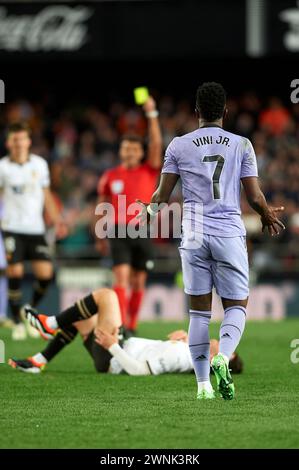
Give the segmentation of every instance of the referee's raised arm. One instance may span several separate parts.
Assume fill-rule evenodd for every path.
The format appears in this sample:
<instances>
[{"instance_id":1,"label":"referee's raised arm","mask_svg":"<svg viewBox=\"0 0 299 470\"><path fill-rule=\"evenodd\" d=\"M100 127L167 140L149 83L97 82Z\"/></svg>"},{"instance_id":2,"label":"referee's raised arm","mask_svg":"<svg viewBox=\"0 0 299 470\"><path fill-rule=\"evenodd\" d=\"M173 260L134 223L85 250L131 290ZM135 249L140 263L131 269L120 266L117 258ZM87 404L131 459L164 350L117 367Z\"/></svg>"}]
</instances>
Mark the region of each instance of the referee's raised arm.
<instances>
[{"instance_id":1,"label":"referee's raised arm","mask_svg":"<svg viewBox=\"0 0 299 470\"><path fill-rule=\"evenodd\" d=\"M162 148L163 144L161 131L158 116L159 118L159 113L156 106L156 103L152 96L150 96L144 105L143 108L145 112L148 119L148 142L147 161L148 165L155 169L160 169L162 164Z\"/></svg>"}]
</instances>

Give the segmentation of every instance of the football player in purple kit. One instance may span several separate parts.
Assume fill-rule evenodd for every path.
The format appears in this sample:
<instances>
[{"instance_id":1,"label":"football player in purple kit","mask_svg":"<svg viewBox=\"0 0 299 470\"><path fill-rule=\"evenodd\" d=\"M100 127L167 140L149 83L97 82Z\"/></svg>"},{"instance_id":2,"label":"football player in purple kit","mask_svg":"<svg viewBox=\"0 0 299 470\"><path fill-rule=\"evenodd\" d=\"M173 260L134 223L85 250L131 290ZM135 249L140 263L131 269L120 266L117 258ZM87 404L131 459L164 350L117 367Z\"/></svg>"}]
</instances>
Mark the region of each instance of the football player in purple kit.
<instances>
[{"instance_id":1,"label":"football player in purple kit","mask_svg":"<svg viewBox=\"0 0 299 470\"><path fill-rule=\"evenodd\" d=\"M196 111L199 121L199 129L179 137L175 137L167 148L159 185L152 197L150 204L144 204L143 217L154 217L168 200L179 178L181 179L183 198L182 240L179 249L181 257L185 292L189 295L190 304L189 346L198 385L197 399L211 399L216 397L210 381L210 350L209 323L211 318L212 292L213 286L221 298L224 310L224 319L220 328L219 352L212 360L211 365L216 377L218 390L224 399L229 400L234 398L235 390L229 367L229 359L237 347L244 331L249 288L248 259L246 245L246 232L241 217L240 202L241 182L250 206L261 216L262 230L267 229L271 235L276 235L284 227L277 215L284 207L269 207L259 186L255 152L249 139L223 130L223 121L227 113L225 90L221 84L207 81L198 88L196 98Z\"/></svg>"}]
</instances>

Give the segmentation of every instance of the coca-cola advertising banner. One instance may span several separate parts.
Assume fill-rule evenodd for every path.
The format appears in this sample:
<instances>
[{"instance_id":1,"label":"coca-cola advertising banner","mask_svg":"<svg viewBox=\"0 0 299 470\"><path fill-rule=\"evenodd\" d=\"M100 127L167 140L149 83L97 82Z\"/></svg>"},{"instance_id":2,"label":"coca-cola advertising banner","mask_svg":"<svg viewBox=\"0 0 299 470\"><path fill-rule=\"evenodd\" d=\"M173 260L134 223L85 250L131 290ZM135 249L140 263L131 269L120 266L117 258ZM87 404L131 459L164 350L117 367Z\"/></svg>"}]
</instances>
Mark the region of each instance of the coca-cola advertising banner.
<instances>
[{"instance_id":1,"label":"coca-cola advertising banner","mask_svg":"<svg viewBox=\"0 0 299 470\"><path fill-rule=\"evenodd\" d=\"M232 0L137 0L106 0L101 2L43 3L14 3L0 4L0 57L30 56L47 59L59 56L107 59L166 59L182 58L200 61L201 58L257 56L255 57L293 55L299 53L299 0L263 0L249 2Z\"/></svg>"},{"instance_id":2,"label":"coca-cola advertising banner","mask_svg":"<svg viewBox=\"0 0 299 470\"><path fill-rule=\"evenodd\" d=\"M232 0L218 2L216 11L214 2L207 0L198 2L189 0L182 1L174 0L142 1L107 1L96 3L60 3L56 4L36 3L9 3L0 5L0 56L31 55L47 58L60 55L110 59L124 58L195 57L218 55L242 55L244 51L244 22L245 3Z\"/></svg>"},{"instance_id":3,"label":"coca-cola advertising banner","mask_svg":"<svg viewBox=\"0 0 299 470\"><path fill-rule=\"evenodd\" d=\"M30 6L17 4L13 6L9 5L5 6L0 6L0 52L23 52L78 51L85 47L92 39L90 34L91 30L91 21L95 13L94 8L82 5L75 6L61 5L52 5Z\"/></svg>"}]
</instances>

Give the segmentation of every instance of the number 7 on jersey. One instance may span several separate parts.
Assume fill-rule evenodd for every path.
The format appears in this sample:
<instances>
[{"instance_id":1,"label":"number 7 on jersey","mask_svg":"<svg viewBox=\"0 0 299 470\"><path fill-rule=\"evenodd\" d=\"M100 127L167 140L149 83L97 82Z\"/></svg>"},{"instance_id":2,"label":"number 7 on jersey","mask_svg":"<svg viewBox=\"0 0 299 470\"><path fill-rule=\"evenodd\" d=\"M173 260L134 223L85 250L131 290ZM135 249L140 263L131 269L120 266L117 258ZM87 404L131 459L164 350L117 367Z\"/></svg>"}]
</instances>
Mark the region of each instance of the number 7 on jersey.
<instances>
[{"instance_id":1,"label":"number 7 on jersey","mask_svg":"<svg viewBox=\"0 0 299 470\"><path fill-rule=\"evenodd\" d=\"M219 184L220 178L224 163L225 160L223 156L219 155L213 155L209 156L205 156L202 161L206 163L215 162L217 162L217 164L214 172L212 177L213 187L213 198L215 199L219 199L221 198L220 193L220 189Z\"/></svg>"}]
</instances>

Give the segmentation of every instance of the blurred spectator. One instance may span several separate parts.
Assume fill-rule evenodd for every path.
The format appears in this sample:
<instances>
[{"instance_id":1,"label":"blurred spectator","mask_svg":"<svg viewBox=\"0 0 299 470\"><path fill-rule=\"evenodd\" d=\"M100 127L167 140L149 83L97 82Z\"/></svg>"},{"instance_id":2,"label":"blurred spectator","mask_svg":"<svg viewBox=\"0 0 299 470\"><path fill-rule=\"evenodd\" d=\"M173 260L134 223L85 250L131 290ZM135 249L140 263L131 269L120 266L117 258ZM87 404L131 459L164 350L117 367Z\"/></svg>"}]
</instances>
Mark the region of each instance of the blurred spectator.
<instances>
[{"instance_id":1,"label":"blurred spectator","mask_svg":"<svg viewBox=\"0 0 299 470\"><path fill-rule=\"evenodd\" d=\"M271 135L281 135L285 130L289 122L290 118L290 114L288 110L283 106L281 100L276 97L272 97L269 101L269 105L266 109L261 112L259 120L260 126Z\"/></svg>"}]
</instances>

